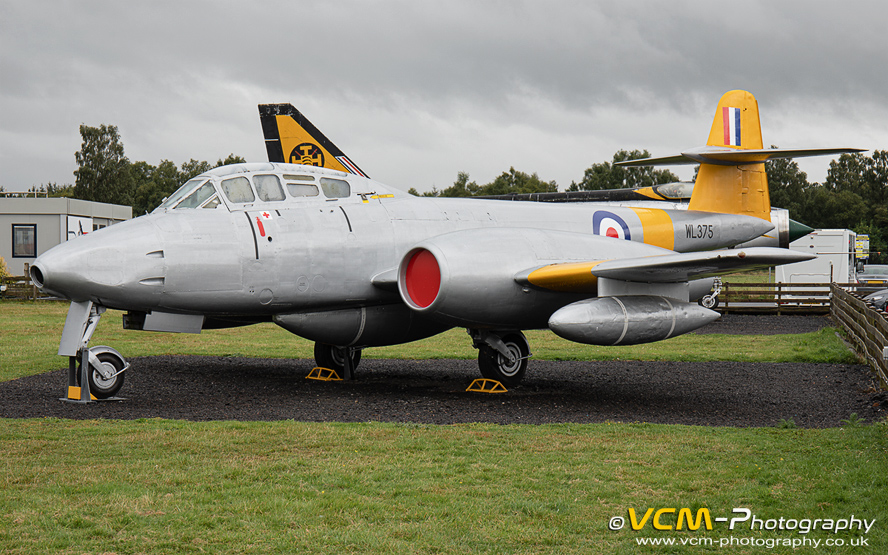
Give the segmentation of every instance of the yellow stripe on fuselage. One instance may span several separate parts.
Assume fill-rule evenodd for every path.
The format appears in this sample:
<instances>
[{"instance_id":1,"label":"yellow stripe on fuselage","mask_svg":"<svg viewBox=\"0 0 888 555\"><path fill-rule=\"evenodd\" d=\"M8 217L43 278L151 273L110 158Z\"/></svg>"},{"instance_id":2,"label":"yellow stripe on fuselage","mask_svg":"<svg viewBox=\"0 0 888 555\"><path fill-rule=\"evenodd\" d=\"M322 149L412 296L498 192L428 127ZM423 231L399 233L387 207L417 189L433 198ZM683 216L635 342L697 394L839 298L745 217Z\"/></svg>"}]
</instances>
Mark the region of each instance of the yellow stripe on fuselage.
<instances>
[{"instance_id":1,"label":"yellow stripe on fuselage","mask_svg":"<svg viewBox=\"0 0 888 555\"><path fill-rule=\"evenodd\" d=\"M597 277L591 274L591 270L603 261L587 262L553 264L535 270L528 275L527 280L532 285L553 291L597 294Z\"/></svg>"},{"instance_id":2,"label":"yellow stripe on fuselage","mask_svg":"<svg viewBox=\"0 0 888 555\"><path fill-rule=\"evenodd\" d=\"M651 245L673 250L675 245L675 233L673 221L666 211L659 209L635 208L631 208L638 216L641 222L643 230L644 243Z\"/></svg>"}]
</instances>

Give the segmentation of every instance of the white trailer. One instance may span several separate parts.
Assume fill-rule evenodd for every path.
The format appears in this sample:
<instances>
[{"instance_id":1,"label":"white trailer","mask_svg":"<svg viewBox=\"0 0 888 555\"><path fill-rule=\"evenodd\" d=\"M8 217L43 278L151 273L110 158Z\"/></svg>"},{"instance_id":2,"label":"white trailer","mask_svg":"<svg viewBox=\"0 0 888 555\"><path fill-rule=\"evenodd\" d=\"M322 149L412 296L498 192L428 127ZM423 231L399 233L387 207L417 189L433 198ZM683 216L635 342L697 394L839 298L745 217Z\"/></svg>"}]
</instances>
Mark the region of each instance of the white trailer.
<instances>
[{"instance_id":1,"label":"white trailer","mask_svg":"<svg viewBox=\"0 0 888 555\"><path fill-rule=\"evenodd\" d=\"M776 267L775 279L777 283L856 283L855 252L855 243L856 235L853 231L845 229L821 229L813 232L790 243L790 249L800 252L815 254L817 258L806 261Z\"/></svg>"}]
</instances>

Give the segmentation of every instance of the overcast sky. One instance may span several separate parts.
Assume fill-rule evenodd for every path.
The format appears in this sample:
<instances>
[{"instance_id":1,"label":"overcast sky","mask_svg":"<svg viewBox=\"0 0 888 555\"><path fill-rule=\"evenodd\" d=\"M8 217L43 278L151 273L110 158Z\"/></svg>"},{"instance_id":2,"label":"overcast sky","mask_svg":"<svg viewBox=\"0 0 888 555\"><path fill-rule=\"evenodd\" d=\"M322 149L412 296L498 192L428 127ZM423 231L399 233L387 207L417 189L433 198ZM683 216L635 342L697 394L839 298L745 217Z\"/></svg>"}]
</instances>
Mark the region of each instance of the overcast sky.
<instances>
[{"instance_id":1,"label":"overcast sky","mask_svg":"<svg viewBox=\"0 0 888 555\"><path fill-rule=\"evenodd\" d=\"M130 161L218 160L233 152L253 162L266 160L256 104L290 101L373 178L403 189L447 188L462 170L479 183L486 183L511 166L567 187L593 163L609 161L618 149L647 149L655 156L671 155L705 143L718 99L726 90L747 89L758 98L765 146L888 149L888 3L882 1L587 1L276 1L42 1L0 0L0 185L13 192L49 182L74 183L75 153L80 147L79 125L116 124ZM799 160L812 182L825 179L829 158ZM691 167L678 170L681 178L691 178Z\"/></svg>"}]
</instances>

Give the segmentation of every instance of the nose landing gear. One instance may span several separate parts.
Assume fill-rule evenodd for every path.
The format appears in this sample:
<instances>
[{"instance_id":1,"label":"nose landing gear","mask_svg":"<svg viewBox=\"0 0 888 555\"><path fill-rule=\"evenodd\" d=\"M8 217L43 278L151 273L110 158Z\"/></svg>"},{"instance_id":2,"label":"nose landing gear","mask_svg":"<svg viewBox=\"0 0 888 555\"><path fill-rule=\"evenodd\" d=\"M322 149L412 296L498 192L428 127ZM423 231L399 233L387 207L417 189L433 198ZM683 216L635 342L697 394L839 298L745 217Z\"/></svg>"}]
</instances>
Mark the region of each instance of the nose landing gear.
<instances>
[{"instance_id":1,"label":"nose landing gear","mask_svg":"<svg viewBox=\"0 0 888 555\"><path fill-rule=\"evenodd\" d=\"M69 402L86 403L98 400L120 400L115 397L123 385L126 371L129 367L122 355L113 348L105 346L88 347L88 343L106 307L96 305L90 301L85 302L72 302L66 320L58 355L69 356L68 384L67 396L61 400Z\"/></svg>"}]
</instances>

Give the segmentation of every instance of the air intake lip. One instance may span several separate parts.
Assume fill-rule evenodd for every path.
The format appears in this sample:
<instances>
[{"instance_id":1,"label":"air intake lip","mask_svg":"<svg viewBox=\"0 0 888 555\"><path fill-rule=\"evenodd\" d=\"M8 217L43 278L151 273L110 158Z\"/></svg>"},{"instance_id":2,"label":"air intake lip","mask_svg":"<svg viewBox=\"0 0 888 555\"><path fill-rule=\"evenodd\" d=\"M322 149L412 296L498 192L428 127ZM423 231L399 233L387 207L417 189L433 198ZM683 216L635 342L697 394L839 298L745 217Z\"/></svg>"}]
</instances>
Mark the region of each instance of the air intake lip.
<instances>
[{"instance_id":1,"label":"air intake lip","mask_svg":"<svg viewBox=\"0 0 888 555\"><path fill-rule=\"evenodd\" d=\"M39 266L31 265L29 272L31 279L37 287L42 289L45 283L45 279L42 271Z\"/></svg>"},{"instance_id":2,"label":"air intake lip","mask_svg":"<svg viewBox=\"0 0 888 555\"><path fill-rule=\"evenodd\" d=\"M406 293L404 300L415 309L426 309L432 305L439 295L441 286L441 268L433 253L423 248L417 248L405 257L406 265L401 271L402 293Z\"/></svg>"}]
</instances>

